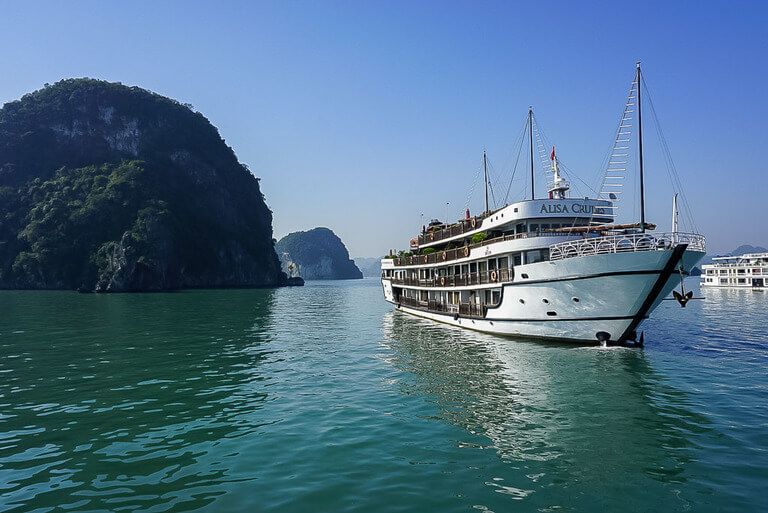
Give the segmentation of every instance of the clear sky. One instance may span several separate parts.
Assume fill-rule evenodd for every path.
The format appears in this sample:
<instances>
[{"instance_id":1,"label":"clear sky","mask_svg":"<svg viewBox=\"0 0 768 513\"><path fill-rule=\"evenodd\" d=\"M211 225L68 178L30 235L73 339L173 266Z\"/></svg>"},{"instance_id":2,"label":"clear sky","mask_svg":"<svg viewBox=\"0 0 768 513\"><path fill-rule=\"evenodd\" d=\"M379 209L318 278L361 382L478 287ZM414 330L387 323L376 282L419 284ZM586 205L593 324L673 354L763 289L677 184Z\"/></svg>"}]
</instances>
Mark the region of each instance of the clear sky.
<instances>
[{"instance_id":1,"label":"clear sky","mask_svg":"<svg viewBox=\"0 0 768 513\"><path fill-rule=\"evenodd\" d=\"M540 124L568 168L594 187L617 125L636 60L640 60L698 228L708 236L710 252L727 251L742 243L768 245L768 169L764 158L768 143L768 2L434 2L356 1L342 2L137 2L0 2L0 103L63 78L87 76L137 85L194 105L215 125L239 158L259 177L274 218L275 236L318 226L329 226L344 240L353 256L378 256L393 248L403 248L421 226L421 215L444 218L448 201L452 217L461 217L486 147L495 177L508 175L515 160L515 146L528 106L533 105ZM648 219L668 229L672 189L650 123L646 135ZM509 199L519 199L526 185L520 170ZM478 185L470 201L473 213L482 207ZM499 201L508 184L498 180L493 187Z\"/></svg>"}]
</instances>

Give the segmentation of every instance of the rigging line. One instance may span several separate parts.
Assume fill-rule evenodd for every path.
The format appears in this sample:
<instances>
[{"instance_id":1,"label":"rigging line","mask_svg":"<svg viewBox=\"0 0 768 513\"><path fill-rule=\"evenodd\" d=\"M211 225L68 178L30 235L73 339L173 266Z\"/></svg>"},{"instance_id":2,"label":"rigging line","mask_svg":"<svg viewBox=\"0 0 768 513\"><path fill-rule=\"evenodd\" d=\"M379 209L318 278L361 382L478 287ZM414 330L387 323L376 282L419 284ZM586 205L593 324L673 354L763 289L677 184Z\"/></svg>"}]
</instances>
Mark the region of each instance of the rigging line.
<instances>
[{"instance_id":1,"label":"rigging line","mask_svg":"<svg viewBox=\"0 0 768 513\"><path fill-rule=\"evenodd\" d=\"M470 208L471 201L476 189L478 183L480 179L480 175L482 174L482 162L476 170L469 193L467 199L465 203L465 210Z\"/></svg>"},{"instance_id":2,"label":"rigging line","mask_svg":"<svg viewBox=\"0 0 768 513\"><path fill-rule=\"evenodd\" d=\"M611 147L603 162L604 169L601 181L599 196L604 196L603 192L606 187L611 160L618 149L619 144L626 144L629 140L620 142L623 135L630 135L622 133L622 129L627 128L624 122L632 119L627 116L633 112L630 107L634 106L632 100L636 98L633 94L635 93L635 88L637 84L636 78L633 74L629 90L626 96L626 100L621 112L620 120L616 129ZM618 215L617 204L620 198L612 199L608 193L608 197L614 207L611 209L614 220ZM594 224L594 211L590 216L589 220L590 224ZM626 168L623 172L622 179L626 174Z\"/></svg>"},{"instance_id":3,"label":"rigging line","mask_svg":"<svg viewBox=\"0 0 768 513\"><path fill-rule=\"evenodd\" d=\"M682 200L686 215L691 227L695 232L699 231L695 223L693 216L693 210L688 201L687 196L684 191L682 182L676 168L665 136L664 135L647 83L644 77L641 77L646 94L650 105L655 127L663 149L663 153L667 162L667 171L673 186L673 188L677 188Z\"/></svg>"},{"instance_id":4,"label":"rigging line","mask_svg":"<svg viewBox=\"0 0 768 513\"><path fill-rule=\"evenodd\" d=\"M524 144L524 138L526 130L527 124L527 114L522 128L517 138L518 142L517 146L518 146L517 156L515 162L506 192L504 202L507 203L509 195L515 176Z\"/></svg>"},{"instance_id":5,"label":"rigging line","mask_svg":"<svg viewBox=\"0 0 768 513\"><path fill-rule=\"evenodd\" d=\"M496 210L498 207L495 197L493 186L493 182L491 178L491 173L494 169L492 164L490 160L486 157L488 168L488 183L489 189L494 206L493 210Z\"/></svg>"},{"instance_id":6,"label":"rigging line","mask_svg":"<svg viewBox=\"0 0 768 513\"><path fill-rule=\"evenodd\" d=\"M549 139L539 125L534 114L534 121L536 122L537 140L540 149L541 163L545 177L548 175L549 171L548 166L550 166L549 160L547 155L549 147L553 146L552 142ZM595 191L571 169L563 163L561 159L557 158L558 165L563 170L565 175L573 182L573 178L575 178L582 183L589 189L593 191L597 196L597 192ZM581 196L583 192L580 187L576 183L576 190L579 194Z\"/></svg>"},{"instance_id":7,"label":"rigging line","mask_svg":"<svg viewBox=\"0 0 768 513\"><path fill-rule=\"evenodd\" d=\"M570 178L572 182L574 178L583 184L587 189L591 191L597 195L599 193L593 188L585 181L573 170L568 166L558 157L558 164L568 178ZM537 121L537 129L546 146L547 150L550 146L554 146L552 142L547 136L543 129L539 125ZM579 190L578 192L584 192ZM534 116L535 119L535 113Z\"/></svg>"}]
</instances>

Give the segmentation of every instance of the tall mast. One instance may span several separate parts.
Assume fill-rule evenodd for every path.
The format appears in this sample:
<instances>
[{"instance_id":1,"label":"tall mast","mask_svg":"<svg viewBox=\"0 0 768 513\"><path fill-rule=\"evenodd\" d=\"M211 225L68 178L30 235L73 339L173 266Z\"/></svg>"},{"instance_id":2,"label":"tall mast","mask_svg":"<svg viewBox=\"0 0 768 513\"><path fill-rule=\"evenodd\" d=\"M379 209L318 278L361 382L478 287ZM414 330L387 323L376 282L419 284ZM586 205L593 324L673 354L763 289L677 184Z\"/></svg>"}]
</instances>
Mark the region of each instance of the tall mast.
<instances>
[{"instance_id":1,"label":"tall mast","mask_svg":"<svg viewBox=\"0 0 768 513\"><path fill-rule=\"evenodd\" d=\"M645 213L644 190L643 148L643 146L641 94L642 82L640 62L638 60L637 65L636 81L637 83L637 102L638 124L638 140L639 162L639 174L640 196L640 219L641 231L645 233Z\"/></svg>"},{"instance_id":2,"label":"tall mast","mask_svg":"<svg viewBox=\"0 0 768 513\"><path fill-rule=\"evenodd\" d=\"M489 212L489 207L488 186L488 180L487 161L487 157L486 152L484 149L483 156L484 179L485 189L485 213Z\"/></svg>"},{"instance_id":3,"label":"tall mast","mask_svg":"<svg viewBox=\"0 0 768 513\"><path fill-rule=\"evenodd\" d=\"M534 174L533 144L532 125L532 107L529 106L528 121L529 133L530 155L530 162L531 184L531 200L535 199Z\"/></svg>"}]
</instances>

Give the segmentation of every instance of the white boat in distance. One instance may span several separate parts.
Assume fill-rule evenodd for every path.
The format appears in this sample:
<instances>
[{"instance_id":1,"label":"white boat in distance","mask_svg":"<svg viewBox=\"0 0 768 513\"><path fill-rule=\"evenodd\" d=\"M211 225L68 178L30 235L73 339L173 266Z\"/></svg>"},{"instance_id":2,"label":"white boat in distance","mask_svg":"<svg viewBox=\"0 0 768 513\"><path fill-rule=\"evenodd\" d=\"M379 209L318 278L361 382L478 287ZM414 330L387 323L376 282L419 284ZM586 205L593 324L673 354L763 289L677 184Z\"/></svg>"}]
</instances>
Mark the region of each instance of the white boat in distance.
<instances>
[{"instance_id":1,"label":"white boat in distance","mask_svg":"<svg viewBox=\"0 0 768 513\"><path fill-rule=\"evenodd\" d=\"M715 257L712 264L706 264L702 266L701 286L712 287L724 287L747 288L768 290L768 253L751 253L738 256Z\"/></svg>"},{"instance_id":2,"label":"white boat in distance","mask_svg":"<svg viewBox=\"0 0 768 513\"><path fill-rule=\"evenodd\" d=\"M705 237L695 233L678 233L674 223L672 233L658 233L645 219L642 151L641 72L638 64L599 198L568 198L569 183L561 177L554 147L550 156L552 177L547 199L535 199L533 187L533 117L530 109L527 128L531 147L531 199L514 203L491 212L488 207L488 180L485 154L485 213L450 224L432 223L411 241L409 254L389 255L382 260L382 285L385 299L403 312L465 328L503 335L585 342L618 343L643 342L637 328L705 254ZM628 132L636 122L638 132L640 223L612 225L628 154ZM675 293L682 306L693 295Z\"/></svg>"}]
</instances>

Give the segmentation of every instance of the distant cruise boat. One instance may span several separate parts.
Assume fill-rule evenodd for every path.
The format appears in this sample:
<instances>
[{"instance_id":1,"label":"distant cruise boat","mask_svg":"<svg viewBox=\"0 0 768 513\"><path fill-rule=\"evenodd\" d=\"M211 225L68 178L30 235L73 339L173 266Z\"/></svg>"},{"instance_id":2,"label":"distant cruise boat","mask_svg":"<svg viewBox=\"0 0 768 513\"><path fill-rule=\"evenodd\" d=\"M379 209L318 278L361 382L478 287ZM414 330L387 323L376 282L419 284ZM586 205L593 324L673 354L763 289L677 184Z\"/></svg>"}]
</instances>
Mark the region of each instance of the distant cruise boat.
<instances>
[{"instance_id":1,"label":"distant cruise boat","mask_svg":"<svg viewBox=\"0 0 768 513\"><path fill-rule=\"evenodd\" d=\"M392 254L382 260L382 285L385 299L404 312L464 328L505 335L551 339L611 343L643 342L637 328L705 254L705 237L695 233L677 233L675 217L672 233L654 233L655 225L645 222L640 89L641 77L639 62L599 198L568 198L570 184L562 178L554 148L550 156L552 177L546 199L535 199L533 188L533 117L530 108L527 127L531 148L531 198L491 211L488 206L487 159L483 154L485 174L485 213L450 224L433 222L409 243L412 253L398 257ZM627 160L629 131L635 121L638 128L640 203L640 223L614 224L614 210ZM684 307L693 294L683 291L674 295Z\"/></svg>"},{"instance_id":2,"label":"distant cruise boat","mask_svg":"<svg viewBox=\"0 0 768 513\"><path fill-rule=\"evenodd\" d=\"M713 263L702 265L701 286L768 289L768 253L752 253L738 256L715 257Z\"/></svg>"}]
</instances>

